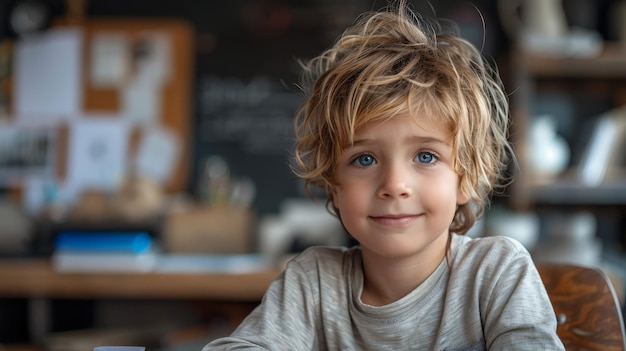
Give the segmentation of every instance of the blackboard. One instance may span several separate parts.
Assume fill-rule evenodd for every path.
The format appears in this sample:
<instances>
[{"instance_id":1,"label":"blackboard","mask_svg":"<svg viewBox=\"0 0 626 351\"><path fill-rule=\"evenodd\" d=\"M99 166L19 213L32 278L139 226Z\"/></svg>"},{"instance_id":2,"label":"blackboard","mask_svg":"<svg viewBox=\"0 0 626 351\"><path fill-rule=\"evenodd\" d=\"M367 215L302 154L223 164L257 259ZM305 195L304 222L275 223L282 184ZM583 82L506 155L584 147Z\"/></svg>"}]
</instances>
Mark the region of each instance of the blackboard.
<instances>
[{"instance_id":1,"label":"blackboard","mask_svg":"<svg viewBox=\"0 0 626 351\"><path fill-rule=\"evenodd\" d=\"M197 182L202 180L203 161L207 158L216 155L223 157L227 162L234 177L250 177L257 185L257 195L255 206L260 212L273 212L278 210L281 199L288 197L301 196L302 186L289 169L290 156L294 141L293 124L294 113L303 100L302 95L288 89L276 78L261 76L246 79L211 74L199 79L197 93L197 107L195 129L196 156L195 171ZM196 183L196 190L201 185Z\"/></svg>"}]
</instances>

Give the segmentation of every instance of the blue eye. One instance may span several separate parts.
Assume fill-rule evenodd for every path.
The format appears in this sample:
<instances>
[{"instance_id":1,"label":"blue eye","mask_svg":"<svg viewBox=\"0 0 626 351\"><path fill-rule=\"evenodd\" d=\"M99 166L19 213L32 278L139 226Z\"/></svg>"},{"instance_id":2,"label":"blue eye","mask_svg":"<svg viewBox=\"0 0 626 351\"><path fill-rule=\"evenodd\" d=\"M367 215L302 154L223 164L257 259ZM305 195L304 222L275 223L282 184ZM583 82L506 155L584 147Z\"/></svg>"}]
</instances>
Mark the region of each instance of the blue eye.
<instances>
[{"instance_id":1,"label":"blue eye","mask_svg":"<svg viewBox=\"0 0 626 351\"><path fill-rule=\"evenodd\" d=\"M366 167L371 165L375 163L375 160L373 156L369 154L363 154L358 156L358 157L354 159L353 163L361 167Z\"/></svg>"},{"instance_id":2,"label":"blue eye","mask_svg":"<svg viewBox=\"0 0 626 351\"><path fill-rule=\"evenodd\" d=\"M419 153L418 153L415 159L417 160L417 162L424 164L428 164L433 163L436 159L435 155L430 152L421 152Z\"/></svg>"}]
</instances>

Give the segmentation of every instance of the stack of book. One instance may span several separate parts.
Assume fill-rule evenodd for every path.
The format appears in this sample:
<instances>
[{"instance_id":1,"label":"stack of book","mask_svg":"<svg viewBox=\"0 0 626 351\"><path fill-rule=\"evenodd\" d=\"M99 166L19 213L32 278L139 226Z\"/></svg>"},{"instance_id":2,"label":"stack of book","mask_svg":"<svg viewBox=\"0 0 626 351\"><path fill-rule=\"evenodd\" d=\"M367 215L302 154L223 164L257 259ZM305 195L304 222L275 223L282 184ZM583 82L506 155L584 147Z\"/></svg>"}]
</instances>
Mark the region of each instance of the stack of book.
<instances>
[{"instance_id":1,"label":"stack of book","mask_svg":"<svg viewBox=\"0 0 626 351\"><path fill-rule=\"evenodd\" d=\"M157 260L152 236L148 232L140 231L124 232L68 231L58 233L55 239L52 260L55 270L62 272L145 272L153 270L156 265Z\"/></svg>"}]
</instances>

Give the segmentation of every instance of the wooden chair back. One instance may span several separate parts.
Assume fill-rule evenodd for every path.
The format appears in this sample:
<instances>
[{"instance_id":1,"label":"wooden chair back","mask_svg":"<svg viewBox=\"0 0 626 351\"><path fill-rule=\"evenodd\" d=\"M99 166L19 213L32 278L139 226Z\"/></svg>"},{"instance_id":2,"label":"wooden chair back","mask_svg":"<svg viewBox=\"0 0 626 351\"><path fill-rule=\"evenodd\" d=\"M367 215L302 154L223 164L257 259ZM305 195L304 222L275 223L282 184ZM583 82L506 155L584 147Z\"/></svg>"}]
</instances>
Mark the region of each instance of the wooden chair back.
<instances>
[{"instance_id":1,"label":"wooden chair back","mask_svg":"<svg viewBox=\"0 0 626 351\"><path fill-rule=\"evenodd\" d=\"M563 342L566 350L626 351L624 324L620 303L611 282L606 274L598 268L586 267L564 264L536 264L555 311L558 323L557 333Z\"/></svg>"}]
</instances>

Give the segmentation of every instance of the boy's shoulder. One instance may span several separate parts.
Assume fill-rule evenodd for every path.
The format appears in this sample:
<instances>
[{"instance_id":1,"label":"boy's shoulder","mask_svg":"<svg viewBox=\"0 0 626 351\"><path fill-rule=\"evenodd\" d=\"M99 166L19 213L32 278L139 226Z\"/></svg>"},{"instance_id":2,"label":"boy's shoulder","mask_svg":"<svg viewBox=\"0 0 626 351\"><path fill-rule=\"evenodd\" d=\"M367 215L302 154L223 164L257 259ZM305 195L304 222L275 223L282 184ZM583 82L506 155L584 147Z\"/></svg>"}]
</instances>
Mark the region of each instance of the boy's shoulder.
<instances>
[{"instance_id":1,"label":"boy's shoulder","mask_svg":"<svg viewBox=\"0 0 626 351\"><path fill-rule=\"evenodd\" d=\"M518 241L509 237L503 236L468 237L464 235L452 234L452 241L451 246L455 260L478 259L483 260L487 259L500 261L510 259L517 256L526 256L530 257L528 250Z\"/></svg>"},{"instance_id":2,"label":"boy's shoulder","mask_svg":"<svg viewBox=\"0 0 626 351\"><path fill-rule=\"evenodd\" d=\"M452 234L453 246L455 242L459 246L482 247L486 247L507 248L513 250L526 250L524 246L518 241L512 238L505 236L491 236L471 237L466 235L456 234Z\"/></svg>"},{"instance_id":3,"label":"boy's shoulder","mask_svg":"<svg viewBox=\"0 0 626 351\"><path fill-rule=\"evenodd\" d=\"M352 263L355 255L360 254L360 249L358 246L350 247L345 247L339 246L335 247L329 246L314 246L306 249L299 253L290 260L289 264L297 264L306 270L313 269L319 269L322 267L326 270L343 269L347 263Z\"/></svg>"}]
</instances>

